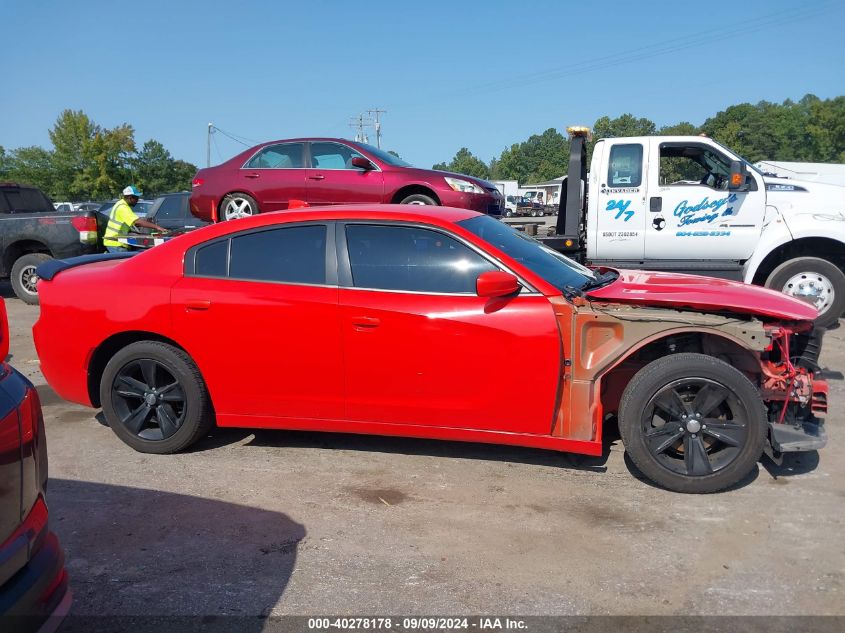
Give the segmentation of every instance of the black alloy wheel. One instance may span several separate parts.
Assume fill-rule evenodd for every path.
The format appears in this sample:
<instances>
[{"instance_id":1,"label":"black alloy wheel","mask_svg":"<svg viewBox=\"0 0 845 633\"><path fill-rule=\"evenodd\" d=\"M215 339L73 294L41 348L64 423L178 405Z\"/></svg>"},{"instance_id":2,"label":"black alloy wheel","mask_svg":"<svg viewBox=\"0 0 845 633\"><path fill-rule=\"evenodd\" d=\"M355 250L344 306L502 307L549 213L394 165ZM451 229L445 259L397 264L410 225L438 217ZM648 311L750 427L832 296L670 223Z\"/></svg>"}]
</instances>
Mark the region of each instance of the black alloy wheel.
<instances>
[{"instance_id":1,"label":"black alloy wheel","mask_svg":"<svg viewBox=\"0 0 845 633\"><path fill-rule=\"evenodd\" d=\"M122 441L139 452L158 454L174 453L186 448L208 433L214 422L214 413L204 380L193 360L181 349L167 343L156 341L140 341L130 344L117 352L106 365L100 383L100 399L106 420L113 431Z\"/></svg>"},{"instance_id":2,"label":"black alloy wheel","mask_svg":"<svg viewBox=\"0 0 845 633\"><path fill-rule=\"evenodd\" d=\"M119 371L113 382L113 405L122 425L133 435L148 440L163 440L173 436L183 423L186 410L186 399L184 391L176 378L166 366L154 359L138 359L128 363Z\"/></svg>"},{"instance_id":3,"label":"black alloy wheel","mask_svg":"<svg viewBox=\"0 0 845 633\"><path fill-rule=\"evenodd\" d=\"M751 472L762 453L767 431L766 410L758 388L740 370L719 359L699 353L678 353L651 362L638 372L625 389L619 406L619 428L626 451L637 468L652 481L669 490L691 493L710 493L735 485Z\"/></svg>"},{"instance_id":4,"label":"black alloy wheel","mask_svg":"<svg viewBox=\"0 0 845 633\"><path fill-rule=\"evenodd\" d=\"M739 455L747 439L748 413L735 394L722 384L702 377L694 377L674 381L664 387L654 395L644 410L641 420L641 428L646 444L660 464L670 471L689 476L709 475L722 469L734 461Z\"/></svg>"}]
</instances>

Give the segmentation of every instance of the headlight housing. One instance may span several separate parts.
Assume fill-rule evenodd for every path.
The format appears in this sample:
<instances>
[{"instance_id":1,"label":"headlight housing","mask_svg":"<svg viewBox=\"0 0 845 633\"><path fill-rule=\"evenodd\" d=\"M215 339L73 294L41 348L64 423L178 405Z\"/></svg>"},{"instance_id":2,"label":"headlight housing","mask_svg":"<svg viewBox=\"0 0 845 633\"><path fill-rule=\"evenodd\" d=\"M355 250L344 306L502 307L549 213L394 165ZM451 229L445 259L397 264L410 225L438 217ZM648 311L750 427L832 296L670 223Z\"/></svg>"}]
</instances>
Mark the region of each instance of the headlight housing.
<instances>
[{"instance_id":1,"label":"headlight housing","mask_svg":"<svg viewBox=\"0 0 845 633\"><path fill-rule=\"evenodd\" d=\"M455 191L465 193L482 194L486 192L483 189L474 183L470 181L458 178L448 177L444 177L444 179L449 186L451 188Z\"/></svg>"}]
</instances>

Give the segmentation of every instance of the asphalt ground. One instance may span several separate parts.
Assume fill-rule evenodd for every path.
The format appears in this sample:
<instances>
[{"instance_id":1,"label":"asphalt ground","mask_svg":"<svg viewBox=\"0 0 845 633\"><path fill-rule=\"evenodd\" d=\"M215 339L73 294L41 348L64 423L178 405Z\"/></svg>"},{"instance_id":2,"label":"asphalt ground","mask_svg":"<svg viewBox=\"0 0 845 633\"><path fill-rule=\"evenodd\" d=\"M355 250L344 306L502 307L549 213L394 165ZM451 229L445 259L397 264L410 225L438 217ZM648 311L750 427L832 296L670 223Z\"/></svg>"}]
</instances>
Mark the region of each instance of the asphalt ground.
<instances>
[{"instance_id":1,"label":"asphalt ground","mask_svg":"<svg viewBox=\"0 0 845 633\"><path fill-rule=\"evenodd\" d=\"M60 400L42 378L30 331L40 310L16 300L5 286L11 330L11 364L31 379L41 394L48 436L50 521L65 550L76 615L285 615L361 614L756 615L845 615L845 502L844 429L845 327L827 333L821 362L833 371L827 445L823 451L790 456L781 467L765 459L737 488L719 494L699 496L668 493L642 480L625 456L618 434L608 439L604 456L593 458L530 449L406 439L278 431L217 430L187 453L169 456L138 454L118 440L93 410Z\"/></svg>"}]
</instances>

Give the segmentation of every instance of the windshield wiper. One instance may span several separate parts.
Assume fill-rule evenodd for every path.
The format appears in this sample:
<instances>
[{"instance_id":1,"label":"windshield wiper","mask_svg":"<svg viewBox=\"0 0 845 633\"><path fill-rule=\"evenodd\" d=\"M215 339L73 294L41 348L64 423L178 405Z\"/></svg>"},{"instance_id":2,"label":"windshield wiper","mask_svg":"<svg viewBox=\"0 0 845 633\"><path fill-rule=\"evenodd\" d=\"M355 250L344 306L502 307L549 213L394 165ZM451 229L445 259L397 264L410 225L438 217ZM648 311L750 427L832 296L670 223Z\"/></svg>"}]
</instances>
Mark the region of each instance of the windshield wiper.
<instances>
[{"instance_id":1,"label":"windshield wiper","mask_svg":"<svg viewBox=\"0 0 845 633\"><path fill-rule=\"evenodd\" d=\"M595 278L587 281L581 288L582 291L587 291L605 286L617 279L619 275L616 271L610 270L604 273L600 273L596 274Z\"/></svg>"}]
</instances>

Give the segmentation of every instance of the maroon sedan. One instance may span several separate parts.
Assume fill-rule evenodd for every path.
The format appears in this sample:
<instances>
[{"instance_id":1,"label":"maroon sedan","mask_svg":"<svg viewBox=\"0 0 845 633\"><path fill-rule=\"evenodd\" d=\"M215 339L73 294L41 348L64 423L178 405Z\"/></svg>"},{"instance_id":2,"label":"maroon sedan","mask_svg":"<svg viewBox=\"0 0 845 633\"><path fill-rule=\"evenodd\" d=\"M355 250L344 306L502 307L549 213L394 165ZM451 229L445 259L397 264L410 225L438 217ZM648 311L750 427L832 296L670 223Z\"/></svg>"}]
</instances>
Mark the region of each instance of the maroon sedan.
<instances>
[{"instance_id":1,"label":"maroon sedan","mask_svg":"<svg viewBox=\"0 0 845 633\"><path fill-rule=\"evenodd\" d=\"M416 168L390 153L366 144L341 139L312 138L272 141L250 148L218 166L199 170L193 181L193 191L190 202L193 215L205 221L228 220L264 212L288 209L292 200L306 201L312 206L332 204L367 203L438 205L468 209L495 216L501 215L504 208L504 198L492 183L461 174Z\"/></svg>"}]
</instances>

